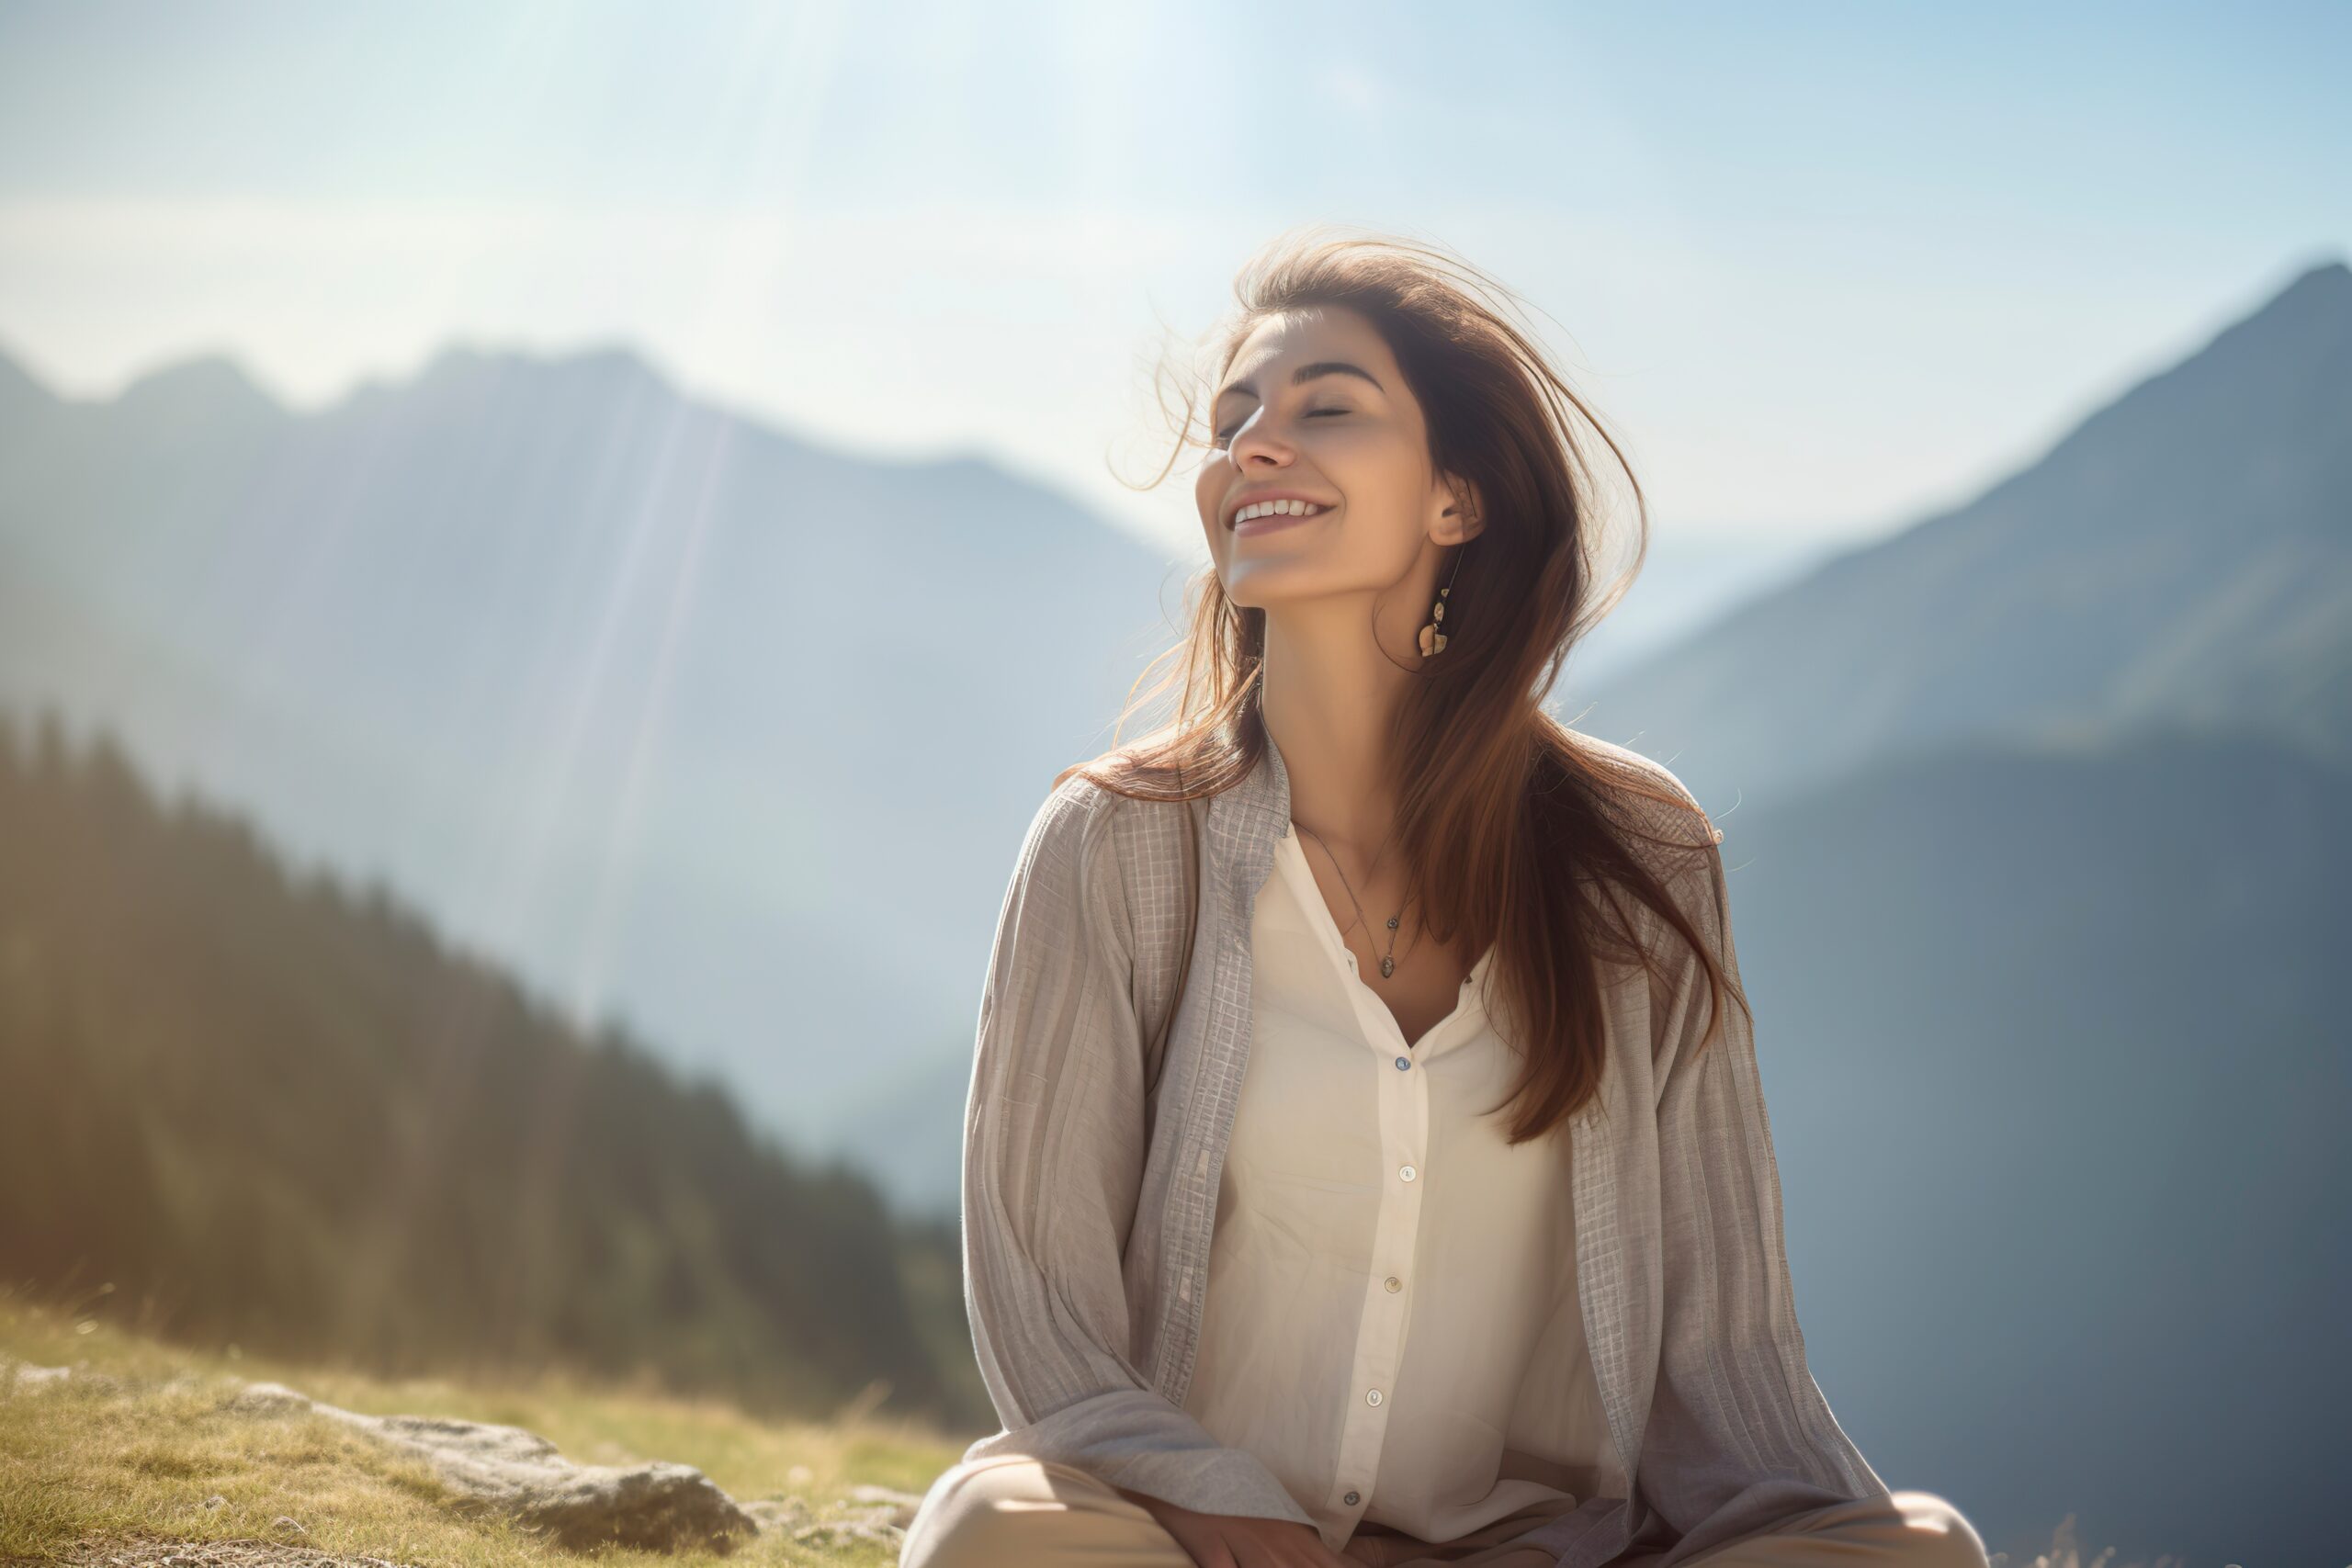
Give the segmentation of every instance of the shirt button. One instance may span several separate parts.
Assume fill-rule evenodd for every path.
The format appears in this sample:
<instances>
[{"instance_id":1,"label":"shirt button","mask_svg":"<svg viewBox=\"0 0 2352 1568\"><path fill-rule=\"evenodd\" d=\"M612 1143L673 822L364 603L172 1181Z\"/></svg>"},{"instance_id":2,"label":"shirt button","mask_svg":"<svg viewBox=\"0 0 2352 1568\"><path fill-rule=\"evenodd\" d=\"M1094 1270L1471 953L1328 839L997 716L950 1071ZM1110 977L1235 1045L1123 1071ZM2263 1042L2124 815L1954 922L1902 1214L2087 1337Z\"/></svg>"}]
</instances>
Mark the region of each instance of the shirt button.
<instances>
[{"instance_id":1,"label":"shirt button","mask_svg":"<svg viewBox=\"0 0 2352 1568\"><path fill-rule=\"evenodd\" d=\"M1360 1502L1360 1493L1351 1489L1344 1495L1343 1502L1347 1505L1352 1506Z\"/></svg>"},{"instance_id":2,"label":"shirt button","mask_svg":"<svg viewBox=\"0 0 2352 1568\"><path fill-rule=\"evenodd\" d=\"M1394 1293L1401 1291L1401 1281L1399 1278L1395 1276L1389 1276L1385 1281L1385 1286L1387 1292Z\"/></svg>"},{"instance_id":3,"label":"shirt button","mask_svg":"<svg viewBox=\"0 0 2352 1568\"><path fill-rule=\"evenodd\" d=\"M1410 1063L1408 1057L1399 1056L1395 1059L1395 1065L1399 1071L1409 1070Z\"/></svg>"},{"instance_id":4,"label":"shirt button","mask_svg":"<svg viewBox=\"0 0 2352 1568\"><path fill-rule=\"evenodd\" d=\"M1415 1167L1408 1164L1400 1168L1399 1173L1402 1179L1409 1182L1415 1179L1418 1174Z\"/></svg>"},{"instance_id":5,"label":"shirt button","mask_svg":"<svg viewBox=\"0 0 2352 1568\"><path fill-rule=\"evenodd\" d=\"M1379 1390L1375 1388L1368 1391L1367 1395L1367 1404L1374 1406L1380 1405L1383 1396Z\"/></svg>"}]
</instances>

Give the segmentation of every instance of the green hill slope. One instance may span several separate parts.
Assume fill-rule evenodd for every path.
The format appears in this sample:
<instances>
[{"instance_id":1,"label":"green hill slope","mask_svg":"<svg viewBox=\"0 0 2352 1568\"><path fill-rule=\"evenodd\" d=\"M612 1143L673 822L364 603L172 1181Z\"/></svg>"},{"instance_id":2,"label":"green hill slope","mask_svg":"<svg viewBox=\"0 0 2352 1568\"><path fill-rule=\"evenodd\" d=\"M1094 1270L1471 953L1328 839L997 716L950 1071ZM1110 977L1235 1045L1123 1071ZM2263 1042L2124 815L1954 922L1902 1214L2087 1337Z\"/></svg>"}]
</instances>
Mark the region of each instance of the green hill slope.
<instances>
[{"instance_id":1,"label":"green hill slope","mask_svg":"<svg viewBox=\"0 0 2352 1568\"><path fill-rule=\"evenodd\" d=\"M77 748L49 724L0 724L0 1277L50 1293L108 1285L165 1337L401 1373L563 1367L727 1396L753 1411L801 1415L864 1394L889 1410L989 1427L954 1292L953 1234L898 1230L871 1186L847 1168L807 1167L753 1134L721 1090L681 1082L618 1027L587 1036L492 968L452 950L380 894L290 872L244 825L198 802L161 803L107 739Z\"/></svg>"}]
</instances>

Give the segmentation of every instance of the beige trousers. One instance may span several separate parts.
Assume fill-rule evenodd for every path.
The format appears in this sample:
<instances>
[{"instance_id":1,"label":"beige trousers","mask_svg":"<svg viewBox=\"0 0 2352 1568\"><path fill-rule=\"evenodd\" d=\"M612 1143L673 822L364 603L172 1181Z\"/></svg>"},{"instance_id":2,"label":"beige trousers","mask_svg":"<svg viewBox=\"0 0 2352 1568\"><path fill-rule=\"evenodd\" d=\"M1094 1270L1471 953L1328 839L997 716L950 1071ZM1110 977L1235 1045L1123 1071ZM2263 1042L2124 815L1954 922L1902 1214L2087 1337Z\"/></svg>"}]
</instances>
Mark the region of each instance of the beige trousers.
<instances>
[{"instance_id":1,"label":"beige trousers","mask_svg":"<svg viewBox=\"0 0 2352 1568\"><path fill-rule=\"evenodd\" d=\"M899 1568L1194 1568L1192 1558L1147 1510L1107 1483L1074 1467L1010 1454L954 1465L931 1485L906 1533ZM1933 1494L1912 1491L1798 1514L1767 1533L1728 1542L1690 1561L1712 1568L1987 1568L1984 1544L1958 1509ZM1348 1540L1341 1555L1374 1568L1553 1568L1550 1551L1501 1545L1548 1516L1541 1508L1503 1519L1451 1542L1435 1544L1367 1523ZM1621 1568L1645 1568L1657 1554L1621 1557Z\"/></svg>"}]
</instances>

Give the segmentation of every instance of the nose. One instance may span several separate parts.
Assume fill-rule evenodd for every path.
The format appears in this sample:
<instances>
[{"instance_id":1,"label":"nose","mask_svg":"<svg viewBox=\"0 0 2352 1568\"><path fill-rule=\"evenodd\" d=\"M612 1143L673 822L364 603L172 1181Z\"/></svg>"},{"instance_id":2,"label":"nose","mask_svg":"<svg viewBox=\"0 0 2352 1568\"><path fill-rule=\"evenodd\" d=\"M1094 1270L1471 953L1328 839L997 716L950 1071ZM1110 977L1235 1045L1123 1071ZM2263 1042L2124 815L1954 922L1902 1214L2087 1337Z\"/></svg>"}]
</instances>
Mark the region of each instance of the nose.
<instances>
[{"instance_id":1,"label":"nose","mask_svg":"<svg viewBox=\"0 0 2352 1568\"><path fill-rule=\"evenodd\" d=\"M1283 436L1277 423L1268 418L1265 410L1251 414L1229 442L1229 451L1236 467L1279 467L1286 465L1294 455L1294 449Z\"/></svg>"}]
</instances>

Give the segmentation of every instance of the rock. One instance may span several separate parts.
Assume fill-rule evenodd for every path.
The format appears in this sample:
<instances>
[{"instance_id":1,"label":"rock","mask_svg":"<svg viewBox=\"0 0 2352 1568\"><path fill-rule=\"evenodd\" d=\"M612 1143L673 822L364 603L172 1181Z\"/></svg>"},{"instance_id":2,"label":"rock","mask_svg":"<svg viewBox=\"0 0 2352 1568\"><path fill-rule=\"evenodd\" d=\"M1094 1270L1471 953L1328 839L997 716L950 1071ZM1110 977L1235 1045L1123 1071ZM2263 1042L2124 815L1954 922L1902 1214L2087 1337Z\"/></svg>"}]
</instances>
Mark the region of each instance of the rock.
<instances>
[{"instance_id":1,"label":"rock","mask_svg":"<svg viewBox=\"0 0 2352 1568\"><path fill-rule=\"evenodd\" d=\"M427 1461L447 1486L471 1504L499 1511L571 1550L587 1551L608 1543L660 1551L705 1547L723 1553L759 1532L760 1524L694 1466L659 1461L627 1466L582 1464L568 1461L546 1438L516 1427L418 1416L377 1416L342 1409L274 1383L247 1384L231 1402L231 1407L262 1416L308 1412L325 1416Z\"/></svg>"},{"instance_id":2,"label":"rock","mask_svg":"<svg viewBox=\"0 0 2352 1568\"><path fill-rule=\"evenodd\" d=\"M245 1384L230 1401L227 1407L236 1413L253 1416L272 1416L300 1414L313 1408L313 1401L279 1383L256 1382Z\"/></svg>"},{"instance_id":3,"label":"rock","mask_svg":"<svg viewBox=\"0 0 2352 1568\"><path fill-rule=\"evenodd\" d=\"M70 1367L41 1367L25 1361L0 1361L0 1385L13 1384L15 1392L27 1393L58 1388L71 1381L75 1386L107 1392L119 1391L120 1381L109 1374L92 1371L85 1362Z\"/></svg>"},{"instance_id":4,"label":"rock","mask_svg":"<svg viewBox=\"0 0 2352 1568\"><path fill-rule=\"evenodd\" d=\"M801 1498L787 1496L780 1498L753 1500L741 1505L747 1514L754 1519L763 1532L790 1532L812 1523L814 1517L806 1503Z\"/></svg>"},{"instance_id":5,"label":"rock","mask_svg":"<svg viewBox=\"0 0 2352 1568\"><path fill-rule=\"evenodd\" d=\"M912 1515L922 1500L921 1495L873 1483L856 1483L850 1488L849 1496L854 1500L861 1503L884 1506L894 1510L902 1510L905 1517L899 1521L901 1527L911 1520Z\"/></svg>"},{"instance_id":6,"label":"rock","mask_svg":"<svg viewBox=\"0 0 2352 1568\"><path fill-rule=\"evenodd\" d=\"M872 1541L893 1547L903 1541L904 1532L921 1501L921 1496L876 1484L861 1483L851 1487L847 1500L831 1515L789 1529L791 1539L799 1544L817 1546L841 1545L852 1541Z\"/></svg>"},{"instance_id":7,"label":"rock","mask_svg":"<svg viewBox=\"0 0 2352 1568\"><path fill-rule=\"evenodd\" d=\"M768 1530L805 1545L876 1541L895 1552L921 1501L921 1495L871 1483L854 1485L845 1499L820 1510L788 1493L740 1506L695 1467L678 1463L588 1464L568 1461L547 1439L517 1427L417 1416L378 1416L343 1409L272 1382L240 1385L222 1408L257 1419L316 1414L335 1420L399 1451L423 1459L463 1506L498 1511L570 1550L591 1551L612 1543L643 1550L706 1549L725 1555L741 1541ZM335 1558L300 1544L309 1531L290 1517L272 1522L280 1542L156 1543L112 1541L92 1557L72 1559L95 1564L298 1568L392 1568L372 1558ZM0 1359L0 1392L85 1384L117 1390L120 1380L83 1367L45 1368ZM814 1478L807 1466L794 1465L786 1472L788 1484L804 1486ZM226 1499L213 1495L200 1505L208 1511L224 1507Z\"/></svg>"}]
</instances>

